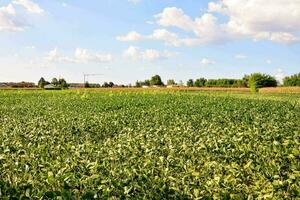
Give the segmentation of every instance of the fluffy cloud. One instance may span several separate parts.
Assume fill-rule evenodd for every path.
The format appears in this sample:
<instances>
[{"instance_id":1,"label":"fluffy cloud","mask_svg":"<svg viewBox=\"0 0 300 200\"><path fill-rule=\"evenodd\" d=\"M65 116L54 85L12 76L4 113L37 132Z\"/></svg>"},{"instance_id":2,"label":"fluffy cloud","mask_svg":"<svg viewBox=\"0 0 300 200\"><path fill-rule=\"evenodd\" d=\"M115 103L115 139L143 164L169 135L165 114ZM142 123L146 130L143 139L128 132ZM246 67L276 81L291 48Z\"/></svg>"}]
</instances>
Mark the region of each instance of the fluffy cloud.
<instances>
[{"instance_id":1,"label":"fluffy cloud","mask_svg":"<svg viewBox=\"0 0 300 200\"><path fill-rule=\"evenodd\" d=\"M132 32L125 36L117 38L122 41L134 41L146 39L159 40L164 41L166 45L179 46L183 46L202 45L214 43L220 43L232 40L245 39L251 39L255 41L262 40L268 40L274 42L286 44L292 44L300 41L300 0L217 0L208 3L208 9L206 13L199 17L193 18L186 14L182 9L174 7L165 8L162 12L154 16L155 23L163 27L175 27L187 33L195 35L190 38L181 38L175 33L170 32L165 29L154 30L153 34L144 36L136 32ZM216 13L225 16L220 23L217 17Z\"/></svg>"},{"instance_id":2,"label":"fluffy cloud","mask_svg":"<svg viewBox=\"0 0 300 200\"><path fill-rule=\"evenodd\" d=\"M19 14L15 9L15 5L20 5L22 9L23 8L29 13L38 14L42 14L45 12L38 5L34 3L29 0L14 0L14 1L6 6L0 7L0 31L7 31L12 32L23 31L26 27L27 26L25 22L24 21L24 16L20 15Z\"/></svg>"},{"instance_id":3,"label":"fluffy cloud","mask_svg":"<svg viewBox=\"0 0 300 200\"><path fill-rule=\"evenodd\" d=\"M69 57L67 56L61 55L57 48L56 48L52 50L47 54L46 59L48 62L57 63L101 63L110 62L113 60L113 56L110 54L91 53L90 51L86 49L78 48L76 49L73 57Z\"/></svg>"},{"instance_id":4,"label":"fluffy cloud","mask_svg":"<svg viewBox=\"0 0 300 200\"><path fill-rule=\"evenodd\" d=\"M211 60L207 58L204 58L201 60L201 64L206 65L211 65L215 64L215 61Z\"/></svg>"},{"instance_id":5,"label":"fluffy cloud","mask_svg":"<svg viewBox=\"0 0 300 200\"><path fill-rule=\"evenodd\" d=\"M152 34L144 36L136 32L131 32L124 36L117 37L118 40L125 41L150 40L157 40L164 41L166 45L177 46L188 46L201 45L211 43L218 43L223 41L228 38L224 31L222 26L217 23L217 18L212 15L208 13L198 18L193 19L184 13L183 10L175 7L165 8L162 13L158 14L154 16L157 24L161 26L168 27L176 27L185 31L193 33L196 37L186 38L181 38L175 33L173 33L165 29L160 29L154 30Z\"/></svg>"},{"instance_id":6,"label":"fluffy cloud","mask_svg":"<svg viewBox=\"0 0 300 200\"><path fill-rule=\"evenodd\" d=\"M294 43L299 41L300 23L300 1L296 0L247 0L224 0L217 2L209 2L209 12L216 12L228 16L229 20L226 24L226 29L227 33L236 36L251 38L255 40L269 40L281 43Z\"/></svg>"},{"instance_id":7,"label":"fluffy cloud","mask_svg":"<svg viewBox=\"0 0 300 200\"><path fill-rule=\"evenodd\" d=\"M140 34L134 31L132 31L127 34L128 35L122 36L117 36L116 39L120 41L138 41L143 39L143 36Z\"/></svg>"},{"instance_id":8,"label":"fluffy cloud","mask_svg":"<svg viewBox=\"0 0 300 200\"><path fill-rule=\"evenodd\" d=\"M27 11L27 12L37 14L43 14L44 12L44 10L37 4L29 0L14 0L13 3L14 4L23 6Z\"/></svg>"},{"instance_id":9,"label":"fluffy cloud","mask_svg":"<svg viewBox=\"0 0 300 200\"><path fill-rule=\"evenodd\" d=\"M129 48L124 51L123 55L126 59L127 58L134 60L145 60L152 61L156 60L167 59L172 57L176 55L176 53L165 51L161 52L153 49L148 49L144 51L141 51L138 47L130 46Z\"/></svg>"},{"instance_id":10,"label":"fluffy cloud","mask_svg":"<svg viewBox=\"0 0 300 200\"><path fill-rule=\"evenodd\" d=\"M0 7L0 31L12 31L10 32L22 31L24 27L24 25L19 21L18 20L16 16L17 14L15 9L12 4L9 4L9 5L2 7Z\"/></svg>"},{"instance_id":11,"label":"fluffy cloud","mask_svg":"<svg viewBox=\"0 0 300 200\"><path fill-rule=\"evenodd\" d=\"M176 34L169 31L165 29L155 29L152 34L148 35L142 35L134 31L130 32L126 35L122 36L117 36L116 39L120 41L132 41L149 40L164 41L166 45L171 46L176 46L174 47L183 46L192 46L200 44L202 42L197 38L181 38Z\"/></svg>"},{"instance_id":12,"label":"fluffy cloud","mask_svg":"<svg viewBox=\"0 0 300 200\"><path fill-rule=\"evenodd\" d=\"M171 7L169 8L165 8L162 13L158 14L154 16L156 20L156 21L159 25L169 27L167 26L172 26L177 27L184 30L189 31L190 31L194 29L194 22L189 16L185 14L183 10L175 7Z\"/></svg>"},{"instance_id":13,"label":"fluffy cloud","mask_svg":"<svg viewBox=\"0 0 300 200\"><path fill-rule=\"evenodd\" d=\"M188 32L193 32L197 38L191 43L198 44L217 43L226 40L226 34L224 34L224 28L218 24L218 21L216 17L209 13L207 13L195 19L193 19L184 13L183 10L175 7L165 8L162 13L155 15L155 17L157 24L167 27L176 27Z\"/></svg>"}]
</instances>

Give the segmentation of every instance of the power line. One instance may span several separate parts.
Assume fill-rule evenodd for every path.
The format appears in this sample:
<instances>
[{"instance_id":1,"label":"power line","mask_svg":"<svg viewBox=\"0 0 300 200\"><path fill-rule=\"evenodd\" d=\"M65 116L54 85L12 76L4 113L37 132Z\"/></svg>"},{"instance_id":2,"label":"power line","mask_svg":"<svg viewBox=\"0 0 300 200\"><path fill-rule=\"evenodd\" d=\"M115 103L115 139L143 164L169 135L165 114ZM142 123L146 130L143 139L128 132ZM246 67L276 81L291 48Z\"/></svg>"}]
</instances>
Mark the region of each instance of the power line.
<instances>
[{"instance_id":1,"label":"power line","mask_svg":"<svg viewBox=\"0 0 300 200\"><path fill-rule=\"evenodd\" d=\"M84 78L84 85L87 81L88 83L88 78L91 76L101 76L104 74L83 74Z\"/></svg>"}]
</instances>

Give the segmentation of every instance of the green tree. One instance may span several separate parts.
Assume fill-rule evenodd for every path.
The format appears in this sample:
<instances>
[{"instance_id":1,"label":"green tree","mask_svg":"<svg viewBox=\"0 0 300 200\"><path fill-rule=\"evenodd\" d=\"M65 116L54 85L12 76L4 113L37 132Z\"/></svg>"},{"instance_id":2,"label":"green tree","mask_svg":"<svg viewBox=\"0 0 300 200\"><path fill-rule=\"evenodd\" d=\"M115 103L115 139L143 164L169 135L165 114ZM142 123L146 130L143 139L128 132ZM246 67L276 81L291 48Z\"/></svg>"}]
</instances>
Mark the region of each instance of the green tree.
<instances>
[{"instance_id":1,"label":"green tree","mask_svg":"<svg viewBox=\"0 0 300 200\"><path fill-rule=\"evenodd\" d=\"M150 85L152 85L163 86L164 84L162 81L160 76L158 75L156 75L152 77L150 81Z\"/></svg>"},{"instance_id":2,"label":"green tree","mask_svg":"<svg viewBox=\"0 0 300 200\"><path fill-rule=\"evenodd\" d=\"M275 87L277 86L277 82L275 78L269 75L265 74L258 73L254 73L249 76L249 85L250 87L255 85L257 88L270 87Z\"/></svg>"},{"instance_id":3,"label":"green tree","mask_svg":"<svg viewBox=\"0 0 300 200\"><path fill-rule=\"evenodd\" d=\"M199 78L198 80L197 78L194 84L196 87L204 87L206 82L208 81L204 78Z\"/></svg>"},{"instance_id":4,"label":"green tree","mask_svg":"<svg viewBox=\"0 0 300 200\"><path fill-rule=\"evenodd\" d=\"M150 80L146 80L141 84L144 86L150 86L151 85Z\"/></svg>"},{"instance_id":5,"label":"green tree","mask_svg":"<svg viewBox=\"0 0 300 200\"><path fill-rule=\"evenodd\" d=\"M194 86L194 82L193 79L189 79L187 82L187 86L189 87L193 87Z\"/></svg>"},{"instance_id":6,"label":"green tree","mask_svg":"<svg viewBox=\"0 0 300 200\"><path fill-rule=\"evenodd\" d=\"M85 82L84 84L84 88L90 88L90 86L89 82Z\"/></svg>"},{"instance_id":7,"label":"green tree","mask_svg":"<svg viewBox=\"0 0 300 200\"><path fill-rule=\"evenodd\" d=\"M45 79L44 79L42 76L38 82L38 87L40 88L44 88L44 87L47 83Z\"/></svg>"},{"instance_id":8,"label":"green tree","mask_svg":"<svg viewBox=\"0 0 300 200\"><path fill-rule=\"evenodd\" d=\"M109 87L109 84L106 82L104 82L102 86L102 87L107 88Z\"/></svg>"},{"instance_id":9,"label":"green tree","mask_svg":"<svg viewBox=\"0 0 300 200\"><path fill-rule=\"evenodd\" d=\"M135 86L136 87L142 87L142 83L140 81L136 81Z\"/></svg>"},{"instance_id":10,"label":"green tree","mask_svg":"<svg viewBox=\"0 0 300 200\"><path fill-rule=\"evenodd\" d=\"M176 85L176 82L172 79L171 79L167 81L167 85Z\"/></svg>"},{"instance_id":11,"label":"green tree","mask_svg":"<svg viewBox=\"0 0 300 200\"><path fill-rule=\"evenodd\" d=\"M114 87L114 83L113 82L109 82L108 85L110 87Z\"/></svg>"},{"instance_id":12,"label":"green tree","mask_svg":"<svg viewBox=\"0 0 300 200\"><path fill-rule=\"evenodd\" d=\"M58 82L57 78L53 78L51 82L51 84L55 85L53 86L58 86L59 84L59 80Z\"/></svg>"},{"instance_id":13,"label":"green tree","mask_svg":"<svg viewBox=\"0 0 300 200\"><path fill-rule=\"evenodd\" d=\"M300 73L296 74L295 74L291 76L287 77L285 77L283 81L284 85L285 86L289 87L290 86L300 86Z\"/></svg>"},{"instance_id":14,"label":"green tree","mask_svg":"<svg viewBox=\"0 0 300 200\"><path fill-rule=\"evenodd\" d=\"M68 85L65 79L64 78L60 78L58 81L57 87L58 86L59 86L63 89L69 88L68 87Z\"/></svg>"}]
</instances>

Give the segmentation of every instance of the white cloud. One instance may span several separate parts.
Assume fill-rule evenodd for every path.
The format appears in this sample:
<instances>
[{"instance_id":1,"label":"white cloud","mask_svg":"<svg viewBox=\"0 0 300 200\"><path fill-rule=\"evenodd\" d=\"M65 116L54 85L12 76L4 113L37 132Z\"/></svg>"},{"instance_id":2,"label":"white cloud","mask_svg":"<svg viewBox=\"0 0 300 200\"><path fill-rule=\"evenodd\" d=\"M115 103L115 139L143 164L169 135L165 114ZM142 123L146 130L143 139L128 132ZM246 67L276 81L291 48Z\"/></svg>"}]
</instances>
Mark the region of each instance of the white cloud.
<instances>
[{"instance_id":1,"label":"white cloud","mask_svg":"<svg viewBox=\"0 0 300 200\"><path fill-rule=\"evenodd\" d=\"M248 58L248 56L241 54L236 54L235 57L237 59L244 59Z\"/></svg>"},{"instance_id":2,"label":"white cloud","mask_svg":"<svg viewBox=\"0 0 300 200\"><path fill-rule=\"evenodd\" d=\"M120 41L131 41L150 40L154 40L161 41L165 42L166 45L171 46L176 46L174 47L183 46L192 46L196 45L201 44L201 41L197 38L178 38L180 37L176 34L169 31L165 29L155 29L152 34L148 35L142 35L134 31L128 33L127 35L123 36L117 36L116 39Z\"/></svg>"},{"instance_id":3,"label":"white cloud","mask_svg":"<svg viewBox=\"0 0 300 200\"><path fill-rule=\"evenodd\" d=\"M13 3L14 4L23 6L29 13L39 14L43 14L44 12L44 10L37 4L29 0L14 0Z\"/></svg>"},{"instance_id":4,"label":"white cloud","mask_svg":"<svg viewBox=\"0 0 300 200\"><path fill-rule=\"evenodd\" d=\"M141 51L138 47L132 46L129 47L129 48L124 51L123 55L126 59L127 58L134 60L145 60L152 61L156 60L167 59L172 57L176 55L176 53L165 51L161 52L153 49L148 49L144 51Z\"/></svg>"},{"instance_id":5,"label":"white cloud","mask_svg":"<svg viewBox=\"0 0 300 200\"><path fill-rule=\"evenodd\" d=\"M201 64L206 65L212 65L216 63L216 62L207 58L203 58L201 61Z\"/></svg>"},{"instance_id":6,"label":"white cloud","mask_svg":"<svg viewBox=\"0 0 300 200\"><path fill-rule=\"evenodd\" d=\"M213 2L209 2L209 11L220 13L229 17L229 20L226 24L227 33L235 36L236 37L242 37L251 38L254 40L269 40L281 43L292 43L299 42L300 22L300 1L296 0L226 0L222 0L217 3Z\"/></svg>"},{"instance_id":7,"label":"white cloud","mask_svg":"<svg viewBox=\"0 0 300 200\"><path fill-rule=\"evenodd\" d=\"M272 60L268 59L266 61L267 64L272 64Z\"/></svg>"},{"instance_id":8,"label":"white cloud","mask_svg":"<svg viewBox=\"0 0 300 200\"><path fill-rule=\"evenodd\" d=\"M78 48L76 49L73 57L69 57L67 56L61 55L58 49L56 48L52 50L47 54L46 59L48 62L57 63L101 63L110 62L113 60L113 56L110 54L92 53L87 49Z\"/></svg>"},{"instance_id":9,"label":"white cloud","mask_svg":"<svg viewBox=\"0 0 300 200\"><path fill-rule=\"evenodd\" d=\"M16 10L15 5L19 5L30 13L36 14L40 14L44 13L43 9L42 9L36 4L28 0L14 0L14 1L6 6L4 6L0 7L0 32L3 31L14 32L23 31L27 26L25 19L24 21L25 16L18 14L20 13Z\"/></svg>"},{"instance_id":10,"label":"white cloud","mask_svg":"<svg viewBox=\"0 0 300 200\"><path fill-rule=\"evenodd\" d=\"M90 53L88 49L77 48L75 52L75 58L77 62L82 63L87 63L91 62L98 63L107 62L111 62L113 60L113 56L110 54L92 53Z\"/></svg>"},{"instance_id":11,"label":"white cloud","mask_svg":"<svg viewBox=\"0 0 300 200\"><path fill-rule=\"evenodd\" d=\"M18 20L16 11L13 5L12 4L8 4L7 6L0 7L0 31L8 31L13 32L22 31L24 28L25 27L23 23L22 23Z\"/></svg>"},{"instance_id":12,"label":"white cloud","mask_svg":"<svg viewBox=\"0 0 300 200\"><path fill-rule=\"evenodd\" d=\"M194 22L189 16L185 14L183 10L175 7L168 7L170 8L165 8L162 13L155 15L155 19L156 19L158 24L162 26L170 27L171 26L177 27L184 30L189 31L193 30L194 28Z\"/></svg>"},{"instance_id":13,"label":"white cloud","mask_svg":"<svg viewBox=\"0 0 300 200\"><path fill-rule=\"evenodd\" d=\"M247 39L251 39L255 41L264 40L285 44L291 44L300 42L300 0L216 0L208 3L208 7L207 12L201 16L194 18L186 14L182 9L174 7L167 7L160 13L154 16L155 23L163 27L175 27L188 33L192 33L195 37L185 38L179 37L176 33L172 33L165 29L154 30L153 35L143 36L134 31L125 36L117 38L122 41L135 41L145 39L150 39L164 41L166 45L178 46L187 45L185 46L202 45L214 43L220 43L232 40ZM223 15L222 19L223 23L219 23L216 13Z\"/></svg>"},{"instance_id":14,"label":"white cloud","mask_svg":"<svg viewBox=\"0 0 300 200\"><path fill-rule=\"evenodd\" d=\"M116 39L120 41L138 41L143 39L143 36L140 34L134 31L132 31L127 34L128 35L122 36L117 36Z\"/></svg>"},{"instance_id":15,"label":"white cloud","mask_svg":"<svg viewBox=\"0 0 300 200\"><path fill-rule=\"evenodd\" d=\"M193 32L197 37L196 39L192 39L192 43L196 45L212 43L217 43L223 41L228 38L224 31L224 28L218 22L217 18L211 14L207 13L198 18L194 19L184 13L183 10L175 7L165 8L162 13L158 14L154 16L156 20L157 24L167 27L176 27L181 29L187 32ZM191 43L189 38L189 42L187 44Z\"/></svg>"},{"instance_id":16,"label":"white cloud","mask_svg":"<svg viewBox=\"0 0 300 200\"><path fill-rule=\"evenodd\" d=\"M196 38L179 38L177 34L171 32L165 29L156 29L158 30L154 30L152 34L146 37L148 39L164 41L166 45L173 46L177 46L175 47L182 46L192 46L198 44L202 42L198 39Z\"/></svg>"}]
</instances>

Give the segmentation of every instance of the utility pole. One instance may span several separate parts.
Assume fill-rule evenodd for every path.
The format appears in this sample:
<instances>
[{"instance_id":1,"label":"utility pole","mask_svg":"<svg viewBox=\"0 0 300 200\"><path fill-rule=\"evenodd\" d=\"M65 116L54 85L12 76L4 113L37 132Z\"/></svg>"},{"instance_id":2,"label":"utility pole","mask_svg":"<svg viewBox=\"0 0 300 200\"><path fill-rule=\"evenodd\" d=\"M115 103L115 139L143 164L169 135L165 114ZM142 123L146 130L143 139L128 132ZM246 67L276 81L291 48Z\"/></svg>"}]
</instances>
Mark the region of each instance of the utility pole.
<instances>
[{"instance_id":1,"label":"utility pole","mask_svg":"<svg viewBox=\"0 0 300 200\"><path fill-rule=\"evenodd\" d=\"M87 81L88 83L88 78L91 76L101 76L104 74L83 74L84 78L84 85Z\"/></svg>"}]
</instances>

